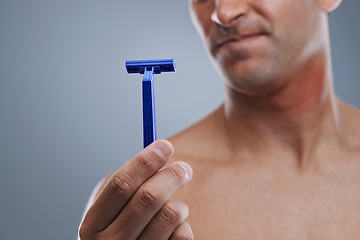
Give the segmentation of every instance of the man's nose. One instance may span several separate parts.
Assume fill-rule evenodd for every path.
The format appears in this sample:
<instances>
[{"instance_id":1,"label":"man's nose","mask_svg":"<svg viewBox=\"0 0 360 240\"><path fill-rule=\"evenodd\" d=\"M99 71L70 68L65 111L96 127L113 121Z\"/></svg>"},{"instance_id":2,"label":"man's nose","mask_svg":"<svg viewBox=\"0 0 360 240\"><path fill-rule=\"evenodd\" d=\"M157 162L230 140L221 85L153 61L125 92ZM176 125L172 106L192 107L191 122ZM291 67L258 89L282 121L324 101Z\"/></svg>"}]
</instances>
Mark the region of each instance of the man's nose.
<instances>
[{"instance_id":1,"label":"man's nose","mask_svg":"<svg viewBox=\"0 0 360 240\"><path fill-rule=\"evenodd\" d=\"M212 21L213 21L220 25L220 26L227 27L231 27L240 17L244 15L248 12L249 8L248 2L245 0L216 0L215 9L211 16Z\"/></svg>"}]
</instances>

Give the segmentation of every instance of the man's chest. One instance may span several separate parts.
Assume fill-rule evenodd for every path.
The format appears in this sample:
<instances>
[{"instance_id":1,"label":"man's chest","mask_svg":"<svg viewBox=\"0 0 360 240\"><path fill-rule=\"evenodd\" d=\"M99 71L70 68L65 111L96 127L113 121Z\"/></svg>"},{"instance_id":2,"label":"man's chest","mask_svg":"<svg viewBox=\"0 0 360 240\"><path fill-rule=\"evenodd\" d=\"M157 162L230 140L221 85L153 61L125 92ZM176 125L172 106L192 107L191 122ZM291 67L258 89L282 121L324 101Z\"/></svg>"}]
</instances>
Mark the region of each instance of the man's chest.
<instances>
[{"instance_id":1,"label":"man's chest","mask_svg":"<svg viewBox=\"0 0 360 240\"><path fill-rule=\"evenodd\" d=\"M345 178L334 179L312 178L298 182L292 179L262 180L247 177L223 176L217 176L216 171L210 176L204 176L196 182L196 176L192 181L192 185L179 191L175 196L190 205L190 216L188 220L193 228L195 239L233 239L256 240L263 239L270 240L274 239L281 240L295 240L342 239L351 240L360 239L360 184Z\"/></svg>"},{"instance_id":2,"label":"man's chest","mask_svg":"<svg viewBox=\"0 0 360 240\"><path fill-rule=\"evenodd\" d=\"M190 201L189 203L191 211L189 221L193 229L196 239L231 239L258 240L263 239L270 240L274 239L295 240L315 240L324 239L328 240L335 239L356 240L360 239L360 209L359 204L351 201L337 202L331 202L330 198L328 202L319 200L317 204L310 205L296 201L291 201L269 200L260 195L258 199L251 198L241 201L228 201L226 202L214 199L211 201L194 203Z\"/></svg>"}]
</instances>

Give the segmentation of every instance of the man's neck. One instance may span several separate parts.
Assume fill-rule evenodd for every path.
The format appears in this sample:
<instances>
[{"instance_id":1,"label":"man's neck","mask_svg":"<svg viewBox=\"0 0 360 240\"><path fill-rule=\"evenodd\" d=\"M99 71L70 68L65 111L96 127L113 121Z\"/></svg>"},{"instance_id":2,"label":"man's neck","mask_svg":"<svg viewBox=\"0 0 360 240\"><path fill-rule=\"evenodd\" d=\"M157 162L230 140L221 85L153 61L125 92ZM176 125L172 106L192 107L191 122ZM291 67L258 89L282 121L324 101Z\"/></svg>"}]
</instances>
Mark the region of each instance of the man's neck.
<instances>
[{"instance_id":1,"label":"man's neck","mask_svg":"<svg viewBox=\"0 0 360 240\"><path fill-rule=\"evenodd\" d=\"M225 135L233 146L232 150L236 156L236 151L245 151L266 156L270 154L277 155L281 153L284 158L295 159L298 164L302 165L319 154L326 147L336 147L341 135L341 126L336 100L333 89L330 57L325 54L321 56L316 56L290 77L282 87L265 95L257 96L252 96L238 92L232 89L227 89L227 98L224 105L224 119L228 130Z\"/></svg>"}]
</instances>

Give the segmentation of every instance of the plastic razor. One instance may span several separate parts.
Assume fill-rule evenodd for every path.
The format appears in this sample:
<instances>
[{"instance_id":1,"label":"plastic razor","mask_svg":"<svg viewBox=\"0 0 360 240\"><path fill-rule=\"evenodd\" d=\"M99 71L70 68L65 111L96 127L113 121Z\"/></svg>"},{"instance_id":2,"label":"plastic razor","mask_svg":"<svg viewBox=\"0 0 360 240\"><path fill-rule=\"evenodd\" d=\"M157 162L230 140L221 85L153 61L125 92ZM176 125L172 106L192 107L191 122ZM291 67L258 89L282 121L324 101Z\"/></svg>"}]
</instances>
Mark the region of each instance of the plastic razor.
<instances>
[{"instance_id":1,"label":"plastic razor","mask_svg":"<svg viewBox=\"0 0 360 240\"><path fill-rule=\"evenodd\" d=\"M173 72L176 70L175 67L174 59L162 59L158 60L148 60L130 61L126 61L126 68L128 73L136 73L143 74L142 86L143 108L143 140L144 148L146 147L157 139L156 128L155 106L154 89L154 74L160 74L163 72Z\"/></svg>"}]
</instances>

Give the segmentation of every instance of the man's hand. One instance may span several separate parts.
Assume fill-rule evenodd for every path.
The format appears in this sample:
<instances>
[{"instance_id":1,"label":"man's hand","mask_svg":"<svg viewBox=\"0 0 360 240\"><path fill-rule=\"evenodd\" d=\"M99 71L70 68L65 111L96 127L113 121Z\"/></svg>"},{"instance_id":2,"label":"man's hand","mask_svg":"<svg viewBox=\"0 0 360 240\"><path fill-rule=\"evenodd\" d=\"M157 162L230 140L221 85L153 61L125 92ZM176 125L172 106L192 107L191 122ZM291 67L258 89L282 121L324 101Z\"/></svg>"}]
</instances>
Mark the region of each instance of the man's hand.
<instances>
[{"instance_id":1,"label":"man's hand","mask_svg":"<svg viewBox=\"0 0 360 240\"><path fill-rule=\"evenodd\" d=\"M189 214L189 207L184 203L177 200L168 200L171 195L179 188L191 179L192 173L190 166L183 162L175 162L170 164L165 168L159 171L168 161L171 157L174 150L170 142L163 140L158 140L150 145L111 176L104 187L86 213L79 229L79 238L82 240L104 239L109 240L121 239L122 240L156 240L193 239L192 231L189 224L185 221Z\"/></svg>"}]
</instances>

